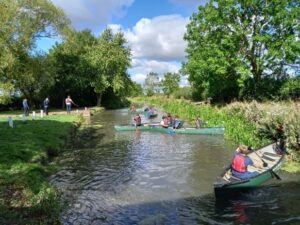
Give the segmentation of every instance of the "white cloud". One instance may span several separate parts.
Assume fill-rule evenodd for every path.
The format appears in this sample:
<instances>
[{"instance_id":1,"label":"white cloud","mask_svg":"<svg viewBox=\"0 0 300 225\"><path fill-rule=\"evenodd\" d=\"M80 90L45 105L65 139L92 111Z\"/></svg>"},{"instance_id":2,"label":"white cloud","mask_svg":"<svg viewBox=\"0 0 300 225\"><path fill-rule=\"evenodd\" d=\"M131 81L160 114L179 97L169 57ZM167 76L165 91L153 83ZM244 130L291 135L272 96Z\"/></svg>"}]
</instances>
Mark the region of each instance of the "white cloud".
<instances>
[{"instance_id":1,"label":"white cloud","mask_svg":"<svg viewBox=\"0 0 300 225\"><path fill-rule=\"evenodd\" d=\"M166 72L178 72L181 67L181 61L184 61L185 53L186 43L183 39L184 34L186 31L186 26L189 21L190 20L179 15L167 15L163 16L159 16L151 19L145 18L138 21L132 29L122 30L132 51L132 56L131 69L128 70L133 80L139 83L143 83L148 73L153 72L158 73L161 79ZM112 24L108 26L114 31L122 31L121 26L116 24Z\"/></svg>"},{"instance_id":2,"label":"white cloud","mask_svg":"<svg viewBox=\"0 0 300 225\"><path fill-rule=\"evenodd\" d=\"M131 78L132 80L140 84L144 83L145 79L146 79L146 75L144 74L140 74L138 73L131 76Z\"/></svg>"},{"instance_id":3,"label":"white cloud","mask_svg":"<svg viewBox=\"0 0 300 225\"><path fill-rule=\"evenodd\" d=\"M190 7L198 7L199 5L203 5L208 1L206 0L168 0L172 3L185 6Z\"/></svg>"},{"instance_id":4,"label":"white cloud","mask_svg":"<svg viewBox=\"0 0 300 225\"><path fill-rule=\"evenodd\" d=\"M131 30L127 30L124 32L126 39L127 39L132 50L133 58L139 58L151 60L162 60L166 61L175 60L183 60L185 54L184 52L186 45L185 41L183 39L184 34L186 31L186 26L189 20L185 18L180 15L168 15L164 16L160 16L150 19L144 18L137 22L135 26Z\"/></svg>"},{"instance_id":5,"label":"white cloud","mask_svg":"<svg viewBox=\"0 0 300 225\"><path fill-rule=\"evenodd\" d=\"M141 84L143 83L147 75L151 72L157 73L159 76L161 80L163 76L163 75L168 72L178 72L180 68L180 64L177 62L168 62L152 60L144 60L134 59L132 63L132 66L129 72L131 74L131 78L135 81Z\"/></svg>"},{"instance_id":6,"label":"white cloud","mask_svg":"<svg viewBox=\"0 0 300 225\"><path fill-rule=\"evenodd\" d=\"M94 30L100 30L101 26L105 26L110 20L112 16L122 17L126 11L126 9L135 1L133 0L74 0L51 0L55 5L63 9L68 17L71 19L73 27L80 30L87 28Z\"/></svg>"},{"instance_id":7,"label":"white cloud","mask_svg":"<svg viewBox=\"0 0 300 225\"><path fill-rule=\"evenodd\" d=\"M161 75L168 72L178 72L179 68L180 70L180 65L176 62L170 62L151 60L135 60L135 62L132 66L132 70L136 71L138 73L149 74L147 73L153 72L157 73L160 75Z\"/></svg>"}]
</instances>

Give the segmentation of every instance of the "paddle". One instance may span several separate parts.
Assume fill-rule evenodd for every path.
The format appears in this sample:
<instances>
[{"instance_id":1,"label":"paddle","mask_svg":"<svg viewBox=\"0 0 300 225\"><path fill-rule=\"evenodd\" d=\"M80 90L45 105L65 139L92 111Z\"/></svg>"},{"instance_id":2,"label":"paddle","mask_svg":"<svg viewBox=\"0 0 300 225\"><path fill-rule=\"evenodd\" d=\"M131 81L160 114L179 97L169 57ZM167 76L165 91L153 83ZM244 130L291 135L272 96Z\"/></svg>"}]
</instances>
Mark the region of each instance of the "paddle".
<instances>
[{"instance_id":1,"label":"paddle","mask_svg":"<svg viewBox=\"0 0 300 225\"><path fill-rule=\"evenodd\" d=\"M268 169L270 169L270 173L275 177L277 178L275 179L281 180L281 179L278 174L276 174L273 170L269 168L268 165L268 163L263 160L257 153L257 152L250 147L248 149L256 154L263 163L263 167L268 167Z\"/></svg>"}]
</instances>

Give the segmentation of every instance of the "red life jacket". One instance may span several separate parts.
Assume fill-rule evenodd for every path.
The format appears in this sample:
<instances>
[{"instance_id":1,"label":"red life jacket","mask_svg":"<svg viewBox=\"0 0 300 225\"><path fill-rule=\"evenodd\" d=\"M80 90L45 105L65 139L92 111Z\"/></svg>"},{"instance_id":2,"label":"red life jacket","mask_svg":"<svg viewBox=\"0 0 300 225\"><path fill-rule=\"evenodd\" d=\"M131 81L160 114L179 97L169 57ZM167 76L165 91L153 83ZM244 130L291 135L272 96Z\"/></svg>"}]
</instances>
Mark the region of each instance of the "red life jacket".
<instances>
[{"instance_id":1,"label":"red life jacket","mask_svg":"<svg viewBox=\"0 0 300 225\"><path fill-rule=\"evenodd\" d=\"M238 172L242 173L247 171L247 168L245 164L245 160L246 160L245 156L244 156L240 154L236 154L234 157L231 167L234 170Z\"/></svg>"}]
</instances>

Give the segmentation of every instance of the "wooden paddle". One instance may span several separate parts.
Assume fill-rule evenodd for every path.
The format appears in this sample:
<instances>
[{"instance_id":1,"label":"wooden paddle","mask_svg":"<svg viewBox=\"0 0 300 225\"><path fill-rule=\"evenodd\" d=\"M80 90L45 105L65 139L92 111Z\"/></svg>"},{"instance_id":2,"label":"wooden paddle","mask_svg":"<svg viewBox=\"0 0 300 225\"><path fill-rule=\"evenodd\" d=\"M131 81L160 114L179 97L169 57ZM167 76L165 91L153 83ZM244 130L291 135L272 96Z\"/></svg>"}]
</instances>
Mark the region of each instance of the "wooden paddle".
<instances>
[{"instance_id":1,"label":"wooden paddle","mask_svg":"<svg viewBox=\"0 0 300 225\"><path fill-rule=\"evenodd\" d=\"M250 147L247 149L255 153L258 157L263 163L263 167L267 167L270 171L271 174L275 177L277 178L275 179L281 180L281 179L278 174L275 173L272 169L268 167L268 163L264 161L261 157L261 156L258 155L257 152Z\"/></svg>"}]
</instances>

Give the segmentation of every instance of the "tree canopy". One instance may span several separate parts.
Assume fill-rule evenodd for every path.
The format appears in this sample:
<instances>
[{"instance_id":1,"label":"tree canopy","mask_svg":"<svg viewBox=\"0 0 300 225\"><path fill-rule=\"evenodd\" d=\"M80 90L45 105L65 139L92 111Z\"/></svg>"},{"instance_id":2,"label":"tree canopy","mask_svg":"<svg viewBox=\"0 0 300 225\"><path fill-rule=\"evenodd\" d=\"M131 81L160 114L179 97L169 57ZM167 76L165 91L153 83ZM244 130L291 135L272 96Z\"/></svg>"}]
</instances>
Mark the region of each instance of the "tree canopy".
<instances>
[{"instance_id":1,"label":"tree canopy","mask_svg":"<svg viewBox=\"0 0 300 225\"><path fill-rule=\"evenodd\" d=\"M37 69L31 67L39 66L36 60L33 59L32 54L37 40L42 37L51 37L55 35L61 34L68 29L69 22L62 10L55 7L51 1L47 0L2 0L0 3L0 12L1 16L0 21L0 83L7 84L2 87L11 87L11 85L18 90L23 89L22 85L31 85L36 78L36 74L32 73ZM24 95L29 94L25 92ZM26 96L29 98L32 96Z\"/></svg>"},{"instance_id":2,"label":"tree canopy","mask_svg":"<svg viewBox=\"0 0 300 225\"><path fill-rule=\"evenodd\" d=\"M71 95L81 105L101 105L102 94L107 94L114 99L121 99L135 88L138 92L138 87L131 81L127 72L131 59L131 53L122 32L114 34L111 29L106 29L99 37L95 37L89 29L78 32L74 31L69 25L69 21L62 10L55 7L50 0L2 0L0 4L0 103L8 104L13 93L27 97L32 107L36 103L40 104L41 100L46 97L51 97L51 104L59 106L67 95ZM40 53L36 51L36 44L39 39L45 37L50 38L58 35L62 40L46 53Z\"/></svg>"},{"instance_id":3,"label":"tree canopy","mask_svg":"<svg viewBox=\"0 0 300 225\"><path fill-rule=\"evenodd\" d=\"M263 85L265 84L264 79L280 80L287 76L286 69L289 65L294 64L299 60L300 50L299 36L300 32L299 18L300 12L300 2L295 0L278 0L270 1L260 0L256 1L252 0L211 0L204 6L200 6L198 13L193 14L187 27L187 31L185 35L185 39L188 43L187 50L187 60L183 66L182 72L188 75L191 83L198 91L202 98L212 97L216 100L229 100L238 97L246 97L245 92L256 98L263 94L261 90Z\"/></svg>"}]
</instances>

